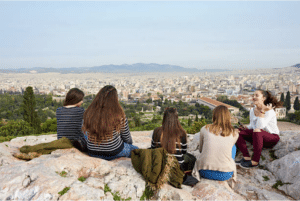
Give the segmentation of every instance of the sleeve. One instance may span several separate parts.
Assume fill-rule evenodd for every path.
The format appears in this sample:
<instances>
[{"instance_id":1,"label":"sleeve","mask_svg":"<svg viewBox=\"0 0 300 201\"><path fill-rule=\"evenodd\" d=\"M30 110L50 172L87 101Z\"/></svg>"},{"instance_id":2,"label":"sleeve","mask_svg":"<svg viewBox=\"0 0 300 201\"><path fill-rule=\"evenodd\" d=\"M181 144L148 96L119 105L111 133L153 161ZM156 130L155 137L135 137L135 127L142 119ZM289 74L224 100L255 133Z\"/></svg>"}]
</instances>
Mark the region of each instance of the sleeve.
<instances>
[{"instance_id":1,"label":"sleeve","mask_svg":"<svg viewBox=\"0 0 300 201\"><path fill-rule=\"evenodd\" d=\"M253 121L254 109L252 108L249 113L250 123L247 127L249 129L253 129L254 125L253 126Z\"/></svg>"},{"instance_id":2,"label":"sleeve","mask_svg":"<svg viewBox=\"0 0 300 201\"><path fill-rule=\"evenodd\" d=\"M181 138L181 144L182 154L186 154L187 152L187 137L185 136Z\"/></svg>"},{"instance_id":3,"label":"sleeve","mask_svg":"<svg viewBox=\"0 0 300 201\"><path fill-rule=\"evenodd\" d=\"M262 129L266 127L267 127L268 123L275 117L276 119L276 115L274 111L269 111L265 113L265 117L264 118L258 117L257 124L256 122L256 126L258 129Z\"/></svg>"},{"instance_id":4,"label":"sleeve","mask_svg":"<svg viewBox=\"0 0 300 201\"><path fill-rule=\"evenodd\" d=\"M120 135L122 139L125 143L132 144L132 138L129 130L128 121L126 117L125 121L125 125L121 130L121 131Z\"/></svg>"},{"instance_id":5,"label":"sleeve","mask_svg":"<svg viewBox=\"0 0 300 201\"><path fill-rule=\"evenodd\" d=\"M200 139L199 148L200 154L202 152L204 139L204 129L206 129L205 126L203 126L200 131Z\"/></svg>"}]
</instances>

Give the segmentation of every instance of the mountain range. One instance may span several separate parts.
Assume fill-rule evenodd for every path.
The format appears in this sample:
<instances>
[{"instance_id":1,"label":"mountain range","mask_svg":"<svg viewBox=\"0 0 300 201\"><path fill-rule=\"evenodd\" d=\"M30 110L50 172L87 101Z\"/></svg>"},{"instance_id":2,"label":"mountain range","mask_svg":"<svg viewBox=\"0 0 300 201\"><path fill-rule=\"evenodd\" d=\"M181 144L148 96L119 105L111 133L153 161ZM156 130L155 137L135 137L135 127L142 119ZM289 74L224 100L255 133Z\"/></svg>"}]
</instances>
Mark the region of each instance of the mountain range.
<instances>
[{"instance_id":1,"label":"mountain range","mask_svg":"<svg viewBox=\"0 0 300 201\"><path fill-rule=\"evenodd\" d=\"M31 72L40 73L47 73L54 72L66 74L67 73L94 73L98 72L107 73L132 73L155 72L219 72L230 71L223 69L206 69L186 68L175 65L161 64L151 63L149 64L139 63L129 65L127 64L117 65L109 64L111 65L106 65L90 67L81 67L59 68L52 68L38 67L30 68L8 69L0 69L0 73L33 73Z\"/></svg>"}]
</instances>

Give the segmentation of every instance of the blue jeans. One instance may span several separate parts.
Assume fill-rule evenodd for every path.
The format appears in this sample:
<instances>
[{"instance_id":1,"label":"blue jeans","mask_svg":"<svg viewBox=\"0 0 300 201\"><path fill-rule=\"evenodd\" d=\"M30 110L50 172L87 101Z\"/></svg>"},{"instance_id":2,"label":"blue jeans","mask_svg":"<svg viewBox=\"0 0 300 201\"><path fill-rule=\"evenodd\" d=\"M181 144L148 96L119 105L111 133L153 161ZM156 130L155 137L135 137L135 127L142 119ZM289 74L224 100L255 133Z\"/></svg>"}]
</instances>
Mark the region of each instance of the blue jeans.
<instances>
[{"instance_id":1,"label":"blue jeans","mask_svg":"<svg viewBox=\"0 0 300 201\"><path fill-rule=\"evenodd\" d=\"M117 158L124 157L131 158L131 151L135 149L139 149L138 147L131 144L125 143L124 141L124 146L123 150L119 153L115 155L111 156L99 155L95 155L89 154L89 156L94 157L95 157L107 160L112 160ZM88 138L85 134L84 136L87 141L87 139Z\"/></svg>"},{"instance_id":2,"label":"blue jeans","mask_svg":"<svg viewBox=\"0 0 300 201\"><path fill-rule=\"evenodd\" d=\"M225 172L209 170L201 170L203 169L199 170L199 172L200 176L207 179L223 181L230 179L233 175L233 172ZM235 159L236 151L236 146L234 145L232 149L232 158Z\"/></svg>"}]
</instances>

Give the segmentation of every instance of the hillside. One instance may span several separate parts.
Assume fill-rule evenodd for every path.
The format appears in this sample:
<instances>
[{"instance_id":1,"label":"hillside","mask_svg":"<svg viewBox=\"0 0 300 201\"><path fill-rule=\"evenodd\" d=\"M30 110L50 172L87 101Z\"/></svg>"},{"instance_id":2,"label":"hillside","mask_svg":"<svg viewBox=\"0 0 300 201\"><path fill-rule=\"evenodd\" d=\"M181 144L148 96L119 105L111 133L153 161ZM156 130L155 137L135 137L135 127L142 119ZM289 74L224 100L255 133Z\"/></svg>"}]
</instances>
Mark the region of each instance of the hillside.
<instances>
[{"instance_id":1,"label":"hillside","mask_svg":"<svg viewBox=\"0 0 300 201\"><path fill-rule=\"evenodd\" d=\"M145 180L133 169L130 158L122 158L111 161L90 157L74 148L57 150L47 155L43 155L28 162L17 159L12 156L21 146L38 144L55 140L57 135L32 136L19 137L8 142L0 143L0 200L79 200L116 200L118 197L123 199L140 200L145 191ZM299 190L300 182L300 163L295 163L295 159L300 159L300 130L280 131L281 140L273 149L263 149L259 168L245 170L237 166L237 182L232 189L226 180L224 182L209 180L201 178L200 182L193 188L188 186L182 185L182 189L175 188L167 184L159 191L155 195L152 199L159 200L260 200L289 200L300 199L300 194ZM152 131L132 132L134 144L142 148L146 148L150 147ZM188 146L188 152L194 154L197 158L201 155L198 150L199 142L199 133L194 135L189 135ZM63 195L57 194L69 186L69 190ZM81 177L85 177L86 181L77 181ZM241 158L241 153L237 152L237 159ZM288 129L287 125L282 125ZM107 191L108 187L111 192Z\"/></svg>"}]
</instances>

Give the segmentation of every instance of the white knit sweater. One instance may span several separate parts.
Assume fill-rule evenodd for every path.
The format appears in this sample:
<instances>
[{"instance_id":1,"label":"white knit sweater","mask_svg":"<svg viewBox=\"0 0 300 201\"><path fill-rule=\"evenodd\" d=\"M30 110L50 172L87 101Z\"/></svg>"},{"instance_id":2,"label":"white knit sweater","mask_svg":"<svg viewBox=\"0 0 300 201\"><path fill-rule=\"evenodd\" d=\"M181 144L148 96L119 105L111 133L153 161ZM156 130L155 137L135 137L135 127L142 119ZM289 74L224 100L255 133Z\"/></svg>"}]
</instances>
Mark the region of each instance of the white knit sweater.
<instances>
[{"instance_id":1,"label":"white knit sweater","mask_svg":"<svg viewBox=\"0 0 300 201\"><path fill-rule=\"evenodd\" d=\"M266 112L265 113L265 117L263 118L255 116L254 112L254 108L253 107L250 111L250 125L247 126L249 130L250 129L262 129L272 134L276 134L279 135L279 130L277 124L277 120L275 111L272 109Z\"/></svg>"}]
</instances>

